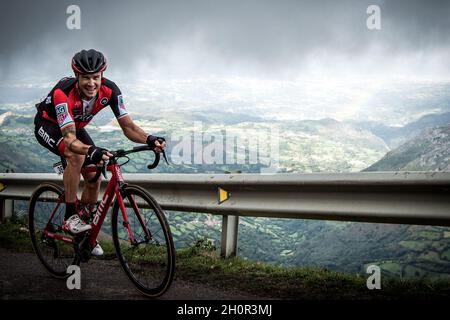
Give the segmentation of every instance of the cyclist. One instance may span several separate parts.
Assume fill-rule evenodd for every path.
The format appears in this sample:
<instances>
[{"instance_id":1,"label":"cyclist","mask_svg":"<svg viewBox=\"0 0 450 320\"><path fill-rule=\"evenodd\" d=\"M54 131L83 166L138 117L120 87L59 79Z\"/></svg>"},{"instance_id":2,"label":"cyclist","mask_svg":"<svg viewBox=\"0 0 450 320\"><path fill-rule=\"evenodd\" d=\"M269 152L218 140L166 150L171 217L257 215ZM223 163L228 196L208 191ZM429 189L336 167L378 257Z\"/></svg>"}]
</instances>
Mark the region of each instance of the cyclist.
<instances>
[{"instance_id":1,"label":"cyclist","mask_svg":"<svg viewBox=\"0 0 450 320\"><path fill-rule=\"evenodd\" d=\"M35 128L35 136L40 144L55 154L62 157L67 163L63 176L65 195L66 210L63 225L63 231L75 234L88 231L92 227L79 218L81 214L91 214L97 200L100 187L100 179L92 184L87 181L95 176L95 172L82 172L85 183L80 202L77 204L77 191L80 180L81 167L101 165L112 156L106 149L96 146L87 132L84 128L101 109L110 106L125 136L132 141L138 143L146 143L158 153L165 149L165 142L158 137L148 134L133 122L126 110L120 89L115 83L103 77L103 73L107 67L107 61L102 53L93 49L77 52L72 59L71 64L75 77L68 77L61 79L42 102L36 106L38 110L34 120ZM98 243L91 253L98 256L104 253L102 249Z\"/></svg>"}]
</instances>

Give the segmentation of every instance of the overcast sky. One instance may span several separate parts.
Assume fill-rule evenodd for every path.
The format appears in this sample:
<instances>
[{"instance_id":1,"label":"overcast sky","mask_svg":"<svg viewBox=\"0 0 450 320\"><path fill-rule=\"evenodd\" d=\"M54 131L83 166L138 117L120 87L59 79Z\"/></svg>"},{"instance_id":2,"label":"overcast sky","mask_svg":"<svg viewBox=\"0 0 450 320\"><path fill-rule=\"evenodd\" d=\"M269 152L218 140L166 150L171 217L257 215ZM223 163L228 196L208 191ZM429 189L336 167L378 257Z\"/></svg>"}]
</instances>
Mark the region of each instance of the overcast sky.
<instances>
[{"instance_id":1,"label":"overcast sky","mask_svg":"<svg viewBox=\"0 0 450 320\"><path fill-rule=\"evenodd\" d=\"M227 0L95 1L80 1L42 0L36 1L8 0L2 2L0 25L0 83L28 78L49 79L70 74L70 60L74 53L83 48L95 48L104 52L110 61L106 75L127 78L170 78L201 77L213 75L272 78L297 77L312 74L332 75L352 74L365 75L380 74L387 75L405 74L450 77L450 1L382 0L303 1L297 0ZM368 30L366 26L367 15L366 10L371 3L381 7L381 30ZM66 9L71 4L78 4L81 10L81 30L68 30Z\"/></svg>"}]
</instances>

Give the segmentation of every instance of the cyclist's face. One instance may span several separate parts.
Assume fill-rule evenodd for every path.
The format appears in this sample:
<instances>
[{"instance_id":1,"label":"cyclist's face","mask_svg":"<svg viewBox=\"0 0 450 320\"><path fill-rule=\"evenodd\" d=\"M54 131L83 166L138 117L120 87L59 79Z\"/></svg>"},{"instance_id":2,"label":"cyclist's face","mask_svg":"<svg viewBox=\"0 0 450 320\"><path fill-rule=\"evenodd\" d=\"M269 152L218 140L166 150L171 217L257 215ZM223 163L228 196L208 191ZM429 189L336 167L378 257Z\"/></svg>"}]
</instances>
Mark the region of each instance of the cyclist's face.
<instances>
[{"instance_id":1,"label":"cyclist's face","mask_svg":"<svg viewBox=\"0 0 450 320\"><path fill-rule=\"evenodd\" d=\"M103 73L99 72L98 73L90 74L79 74L78 77L79 88L82 94L87 98L92 98L96 96L99 90L101 85L102 74Z\"/></svg>"}]
</instances>

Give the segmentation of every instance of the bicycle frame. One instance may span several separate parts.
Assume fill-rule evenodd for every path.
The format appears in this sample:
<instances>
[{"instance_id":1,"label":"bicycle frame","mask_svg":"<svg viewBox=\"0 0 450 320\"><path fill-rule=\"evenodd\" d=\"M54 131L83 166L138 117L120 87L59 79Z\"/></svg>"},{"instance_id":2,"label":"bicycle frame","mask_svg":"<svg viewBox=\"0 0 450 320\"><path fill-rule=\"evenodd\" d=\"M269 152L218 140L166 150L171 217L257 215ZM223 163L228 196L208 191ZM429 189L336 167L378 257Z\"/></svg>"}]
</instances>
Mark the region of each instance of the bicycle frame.
<instances>
[{"instance_id":1,"label":"bicycle frame","mask_svg":"<svg viewBox=\"0 0 450 320\"><path fill-rule=\"evenodd\" d=\"M123 178L120 167L116 159L112 159L105 170L112 172L112 175L106 187L104 194L91 223L92 228L89 232L88 240L91 248L95 247L97 237L100 231L105 218L112 203L115 198L117 199L123 217L124 225L127 229L131 244L135 243L128 219L128 217L122 195L122 189L126 185ZM58 209L60 204L64 201L64 193L59 200L58 204L53 211L49 220L44 230L44 234L49 238L53 238L64 242L73 244L75 242L74 238L49 231L49 227L54 216ZM137 206L134 199L130 198L130 203L131 203L140 223L145 231L147 239L151 239L151 235L144 222L142 215ZM97 171L97 167L88 167L83 169L86 172L93 172Z\"/></svg>"}]
</instances>

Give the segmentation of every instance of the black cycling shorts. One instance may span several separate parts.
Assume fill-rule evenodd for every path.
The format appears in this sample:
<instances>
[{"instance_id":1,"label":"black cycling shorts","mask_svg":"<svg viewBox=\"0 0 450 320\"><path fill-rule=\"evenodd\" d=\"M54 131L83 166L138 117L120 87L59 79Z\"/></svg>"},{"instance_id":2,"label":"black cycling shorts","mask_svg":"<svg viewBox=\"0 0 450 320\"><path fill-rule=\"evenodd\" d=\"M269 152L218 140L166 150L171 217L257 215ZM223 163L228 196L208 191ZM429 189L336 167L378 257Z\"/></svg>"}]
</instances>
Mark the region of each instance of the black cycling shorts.
<instances>
[{"instance_id":1,"label":"black cycling shorts","mask_svg":"<svg viewBox=\"0 0 450 320\"><path fill-rule=\"evenodd\" d=\"M37 140L40 144L49 150L56 155L64 159L64 154L65 146L61 131L59 125L41 117L38 112L34 120L35 128L34 133ZM90 145L94 145L93 141L85 129L84 128L76 131L76 138L85 144ZM83 167L88 165L93 164L86 156Z\"/></svg>"}]
</instances>

